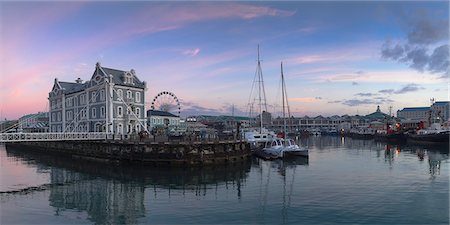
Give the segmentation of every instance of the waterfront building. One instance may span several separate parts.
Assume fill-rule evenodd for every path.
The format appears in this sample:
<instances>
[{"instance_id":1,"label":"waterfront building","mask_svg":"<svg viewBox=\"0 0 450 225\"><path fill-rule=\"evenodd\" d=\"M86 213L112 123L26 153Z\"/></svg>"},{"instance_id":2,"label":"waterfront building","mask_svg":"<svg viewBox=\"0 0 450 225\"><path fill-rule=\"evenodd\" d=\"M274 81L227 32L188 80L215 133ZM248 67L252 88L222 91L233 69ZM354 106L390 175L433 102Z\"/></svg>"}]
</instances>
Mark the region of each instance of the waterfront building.
<instances>
[{"instance_id":1,"label":"waterfront building","mask_svg":"<svg viewBox=\"0 0 450 225\"><path fill-rule=\"evenodd\" d=\"M435 101L431 106L431 119L434 120L430 122L444 122L449 121L450 115L450 102L448 101Z\"/></svg>"},{"instance_id":2,"label":"waterfront building","mask_svg":"<svg viewBox=\"0 0 450 225\"><path fill-rule=\"evenodd\" d=\"M401 121L401 123L404 129L415 129L417 128L419 123L423 122L424 127L428 127L431 113L431 107L406 107L401 110L397 110L397 116Z\"/></svg>"},{"instance_id":3,"label":"waterfront building","mask_svg":"<svg viewBox=\"0 0 450 225\"><path fill-rule=\"evenodd\" d=\"M148 130L151 131L154 129L163 129L167 128L170 130L174 129L173 130L177 129L178 126L180 126L180 117L173 114L169 112L156 110L148 110L147 113L147 120Z\"/></svg>"},{"instance_id":4,"label":"waterfront building","mask_svg":"<svg viewBox=\"0 0 450 225\"><path fill-rule=\"evenodd\" d=\"M219 130L223 130L230 131L236 130L238 126L238 123L240 128L245 128L250 127L251 122L253 121L252 119L248 117L238 116L227 116L225 115L217 116L201 115L196 117L195 116L195 121L201 122L209 127L215 128Z\"/></svg>"},{"instance_id":5,"label":"waterfront building","mask_svg":"<svg viewBox=\"0 0 450 225\"><path fill-rule=\"evenodd\" d=\"M375 112L369 114L364 116L357 115L353 116L346 115L340 116L335 115L331 117L324 117L320 115L315 117L310 117L306 116L302 117L296 117L286 118L287 131L290 132L308 131L312 132L319 131L346 131L353 127L369 127L372 121L376 121L383 122L390 117L388 114L381 112L379 105ZM282 131L284 128L284 118L278 117L273 119L271 129L275 131Z\"/></svg>"},{"instance_id":6,"label":"waterfront building","mask_svg":"<svg viewBox=\"0 0 450 225\"><path fill-rule=\"evenodd\" d=\"M40 112L38 113L25 115L18 119L18 132L48 132L49 130L49 119L48 112Z\"/></svg>"},{"instance_id":7,"label":"waterfront building","mask_svg":"<svg viewBox=\"0 0 450 225\"><path fill-rule=\"evenodd\" d=\"M365 116L364 118L367 122L371 123L369 122L377 121L382 122L386 120L387 119L391 118L391 116L385 113L381 112L380 107L381 106L377 106L377 107L376 111L372 113Z\"/></svg>"},{"instance_id":8,"label":"waterfront building","mask_svg":"<svg viewBox=\"0 0 450 225\"><path fill-rule=\"evenodd\" d=\"M136 132L145 129L145 100L146 82L139 80L134 70L125 71L103 67L98 62L90 80L84 82L79 78L74 82L66 82L60 81L56 78L53 86L48 98L50 107L49 112L49 127L51 132L108 132L118 134L127 134Z\"/></svg>"},{"instance_id":9,"label":"waterfront building","mask_svg":"<svg viewBox=\"0 0 450 225\"><path fill-rule=\"evenodd\" d=\"M419 121L426 121L428 120L430 116L431 108L429 107L407 107L400 110L398 110L397 113L397 117L401 118L402 119L416 120Z\"/></svg>"}]
</instances>

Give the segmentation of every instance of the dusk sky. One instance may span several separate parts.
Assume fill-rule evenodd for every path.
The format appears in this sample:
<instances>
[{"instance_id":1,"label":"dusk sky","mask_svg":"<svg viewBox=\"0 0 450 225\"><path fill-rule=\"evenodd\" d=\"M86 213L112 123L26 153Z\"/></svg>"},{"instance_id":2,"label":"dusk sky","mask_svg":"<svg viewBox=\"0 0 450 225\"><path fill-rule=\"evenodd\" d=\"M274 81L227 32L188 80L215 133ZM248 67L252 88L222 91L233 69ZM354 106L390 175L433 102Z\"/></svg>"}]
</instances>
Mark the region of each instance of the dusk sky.
<instances>
[{"instance_id":1,"label":"dusk sky","mask_svg":"<svg viewBox=\"0 0 450 225\"><path fill-rule=\"evenodd\" d=\"M449 51L449 1L399 2L352 1L346 2L164 2L15 2L1 1L0 6L0 76L0 118L16 119L25 114L48 110L47 98L56 77L61 81L89 80L94 70L96 62L100 62L102 66L122 70L135 70L138 77L147 82L146 101L150 103L154 96L161 91L171 91L182 100L182 115L192 114L229 115L234 104L235 115L245 115L257 64L257 45L260 45L263 72L268 104L272 106L281 104L280 91L280 61L283 65L290 105L294 116L318 116L367 114L375 111L378 104L384 113L392 106L394 112L405 107L430 106L430 97L440 101L448 101ZM269 107L269 111L277 115L277 107Z\"/></svg>"}]
</instances>

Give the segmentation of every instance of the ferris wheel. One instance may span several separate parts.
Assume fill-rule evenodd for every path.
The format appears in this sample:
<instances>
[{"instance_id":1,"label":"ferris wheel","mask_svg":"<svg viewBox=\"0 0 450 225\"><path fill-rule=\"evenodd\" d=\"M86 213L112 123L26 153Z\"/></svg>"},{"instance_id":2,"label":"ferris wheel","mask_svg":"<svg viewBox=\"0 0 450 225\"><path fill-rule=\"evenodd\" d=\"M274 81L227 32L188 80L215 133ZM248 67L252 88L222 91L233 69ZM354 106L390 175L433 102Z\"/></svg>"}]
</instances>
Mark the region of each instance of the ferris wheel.
<instances>
[{"instance_id":1,"label":"ferris wheel","mask_svg":"<svg viewBox=\"0 0 450 225\"><path fill-rule=\"evenodd\" d=\"M171 92L165 91L158 93L153 99L152 103L151 104L151 109L154 110L158 110L168 112L173 114L177 116L181 116L180 115L181 108L180 103L176 95Z\"/></svg>"}]
</instances>

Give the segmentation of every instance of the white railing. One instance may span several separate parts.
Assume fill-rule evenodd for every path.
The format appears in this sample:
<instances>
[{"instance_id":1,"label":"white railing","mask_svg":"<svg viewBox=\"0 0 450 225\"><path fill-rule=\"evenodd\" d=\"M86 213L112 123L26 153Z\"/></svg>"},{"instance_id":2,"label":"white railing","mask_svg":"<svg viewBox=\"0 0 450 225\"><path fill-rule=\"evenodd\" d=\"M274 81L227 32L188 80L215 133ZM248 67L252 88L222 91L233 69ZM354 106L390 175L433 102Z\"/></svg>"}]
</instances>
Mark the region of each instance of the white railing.
<instances>
[{"instance_id":1,"label":"white railing","mask_svg":"<svg viewBox=\"0 0 450 225\"><path fill-rule=\"evenodd\" d=\"M23 142L46 141L54 141L75 140L103 140L107 138L108 133L104 132L91 132L79 133L72 132L74 133L0 133L0 143L9 142Z\"/></svg>"}]
</instances>

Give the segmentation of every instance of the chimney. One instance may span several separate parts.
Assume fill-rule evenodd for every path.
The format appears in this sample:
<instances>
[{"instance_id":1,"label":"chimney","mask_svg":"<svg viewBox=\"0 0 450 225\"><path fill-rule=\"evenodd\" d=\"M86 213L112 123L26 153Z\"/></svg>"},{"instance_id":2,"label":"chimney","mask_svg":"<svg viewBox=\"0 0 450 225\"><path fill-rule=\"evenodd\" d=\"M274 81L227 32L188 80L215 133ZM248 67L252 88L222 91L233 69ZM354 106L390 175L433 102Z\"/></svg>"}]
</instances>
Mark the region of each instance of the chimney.
<instances>
[{"instance_id":1,"label":"chimney","mask_svg":"<svg viewBox=\"0 0 450 225\"><path fill-rule=\"evenodd\" d=\"M80 84L84 81L82 79L78 78L76 81L75 79L76 83Z\"/></svg>"}]
</instances>

